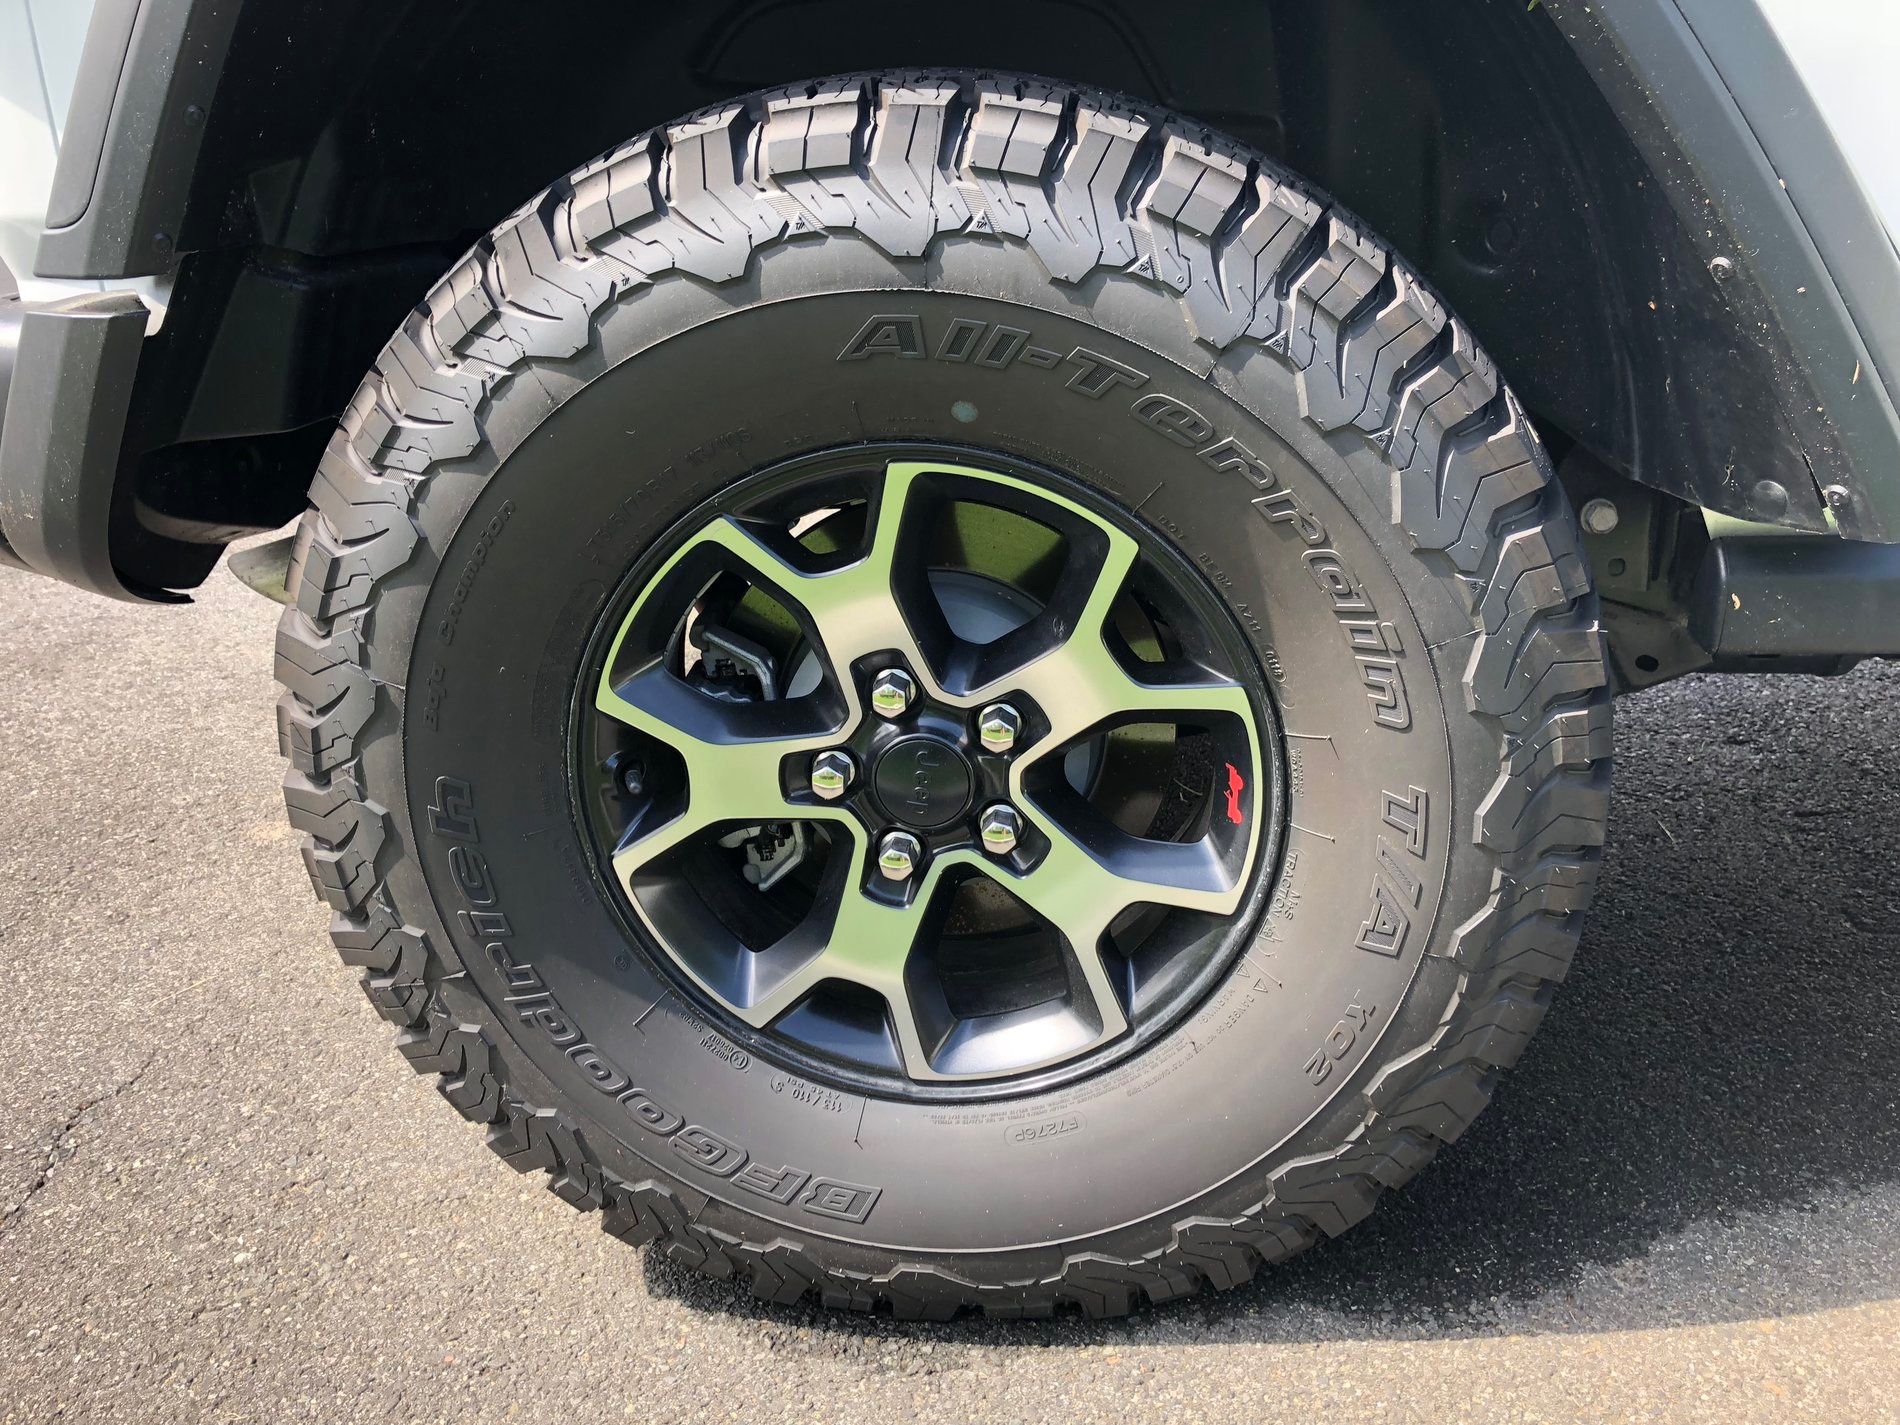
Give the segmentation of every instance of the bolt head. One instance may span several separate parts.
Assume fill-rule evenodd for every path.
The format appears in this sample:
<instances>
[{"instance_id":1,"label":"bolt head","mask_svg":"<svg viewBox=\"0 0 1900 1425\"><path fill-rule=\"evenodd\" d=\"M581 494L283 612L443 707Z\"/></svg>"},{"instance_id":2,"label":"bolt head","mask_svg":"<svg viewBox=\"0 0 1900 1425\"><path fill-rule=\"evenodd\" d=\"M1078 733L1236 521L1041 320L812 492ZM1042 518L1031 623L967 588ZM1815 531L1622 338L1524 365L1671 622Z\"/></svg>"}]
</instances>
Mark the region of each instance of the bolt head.
<instances>
[{"instance_id":1,"label":"bolt head","mask_svg":"<svg viewBox=\"0 0 1900 1425\"><path fill-rule=\"evenodd\" d=\"M1005 804L998 804L985 809L979 820L979 832L983 849L990 855L1000 857L1009 855L1016 849L1022 830L1022 820L1015 808Z\"/></svg>"},{"instance_id":2,"label":"bolt head","mask_svg":"<svg viewBox=\"0 0 1900 1425\"><path fill-rule=\"evenodd\" d=\"M893 668L881 671L875 677L871 686L870 700L874 711L886 719L900 716L908 709L916 694L915 678L902 669Z\"/></svg>"},{"instance_id":3,"label":"bolt head","mask_svg":"<svg viewBox=\"0 0 1900 1425\"><path fill-rule=\"evenodd\" d=\"M893 831L886 834L880 841L877 860L880 874L890 880L901 882L910 879L922 857L922 847L917 837L906 831Z\"/></svg>"},{"instance_id":4,"label":"bolt head","mask_svg":"<svg viewBox=\"0 0 1900 1425\"><path fill-rule=\"evenodd\" d=\"M1586 532L1595 535L1606 535L1614 531L1620 523L1620 513L1614 503L1607 498L1597 497L1586 502L1579 513L1579 518Z\"/></svg>"},{"instance_id":5,"label":"bolt head","mask_svg":"<svg viewBox=\"0 0 1900 1425\"><path fill-rule=\"evenodd\" d=\"M813 793L825 801L835 800L843 796L855 776L855 765L850 755L837 749L819 753L812 761L809 778Z\"/></svg>"},{"instance_id":6,"label":"bolt head","mask_svg":"<svg viewBox=\"0 0 1900 1425\"><path fill-rule=\"evenodd\" d=\"M1003 754L1012 751L1021 730L1022 720L1019 713L1010 705L999 703L985 706L979 714L978 722L981 745L989 752Z\"/></svg>"},{"instance_id":7,"label":"bolt head","mask_svg":"<svg viewBox=\"0 0 1900 1425\"><path fill-rule=\"evenodd\" d=\"M1751 502L1757 512L1770 521L1778 519L1786 513L1790 504L1789 492L1781 483L1772 479L1764 479L1757 482L1751 489Z\"/></svg>"}]
</instances>

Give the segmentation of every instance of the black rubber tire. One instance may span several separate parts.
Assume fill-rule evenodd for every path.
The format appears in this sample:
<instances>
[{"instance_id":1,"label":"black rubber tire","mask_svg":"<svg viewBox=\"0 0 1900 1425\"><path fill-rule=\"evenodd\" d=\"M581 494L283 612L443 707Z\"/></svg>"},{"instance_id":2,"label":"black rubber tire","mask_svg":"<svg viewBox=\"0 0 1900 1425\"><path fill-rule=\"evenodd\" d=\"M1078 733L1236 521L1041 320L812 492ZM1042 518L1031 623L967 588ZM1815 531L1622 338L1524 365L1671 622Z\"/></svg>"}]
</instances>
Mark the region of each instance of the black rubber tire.
<instances>
[{"instance_id":1,"label":"black rubber tire","mask_svg":"<svg viewBox=\"0 0 1900 1425\"><path fill-rule=\"evenodd\" d=\"M482 240L403 324L354 398L316 476L277 642L288 806L336 942L411 1061L517 1170L546 1170L553 1189L620 1236L770 1297L936 1318L967 1308L1039 1316L1066 1302L1100 1315L1236 1282L1357 1221L1468 1125L1523 1047L1570 962L1597 870L1609 789L1610 717L1599 616L1573 519L1532 428L1491 364L1432 294L1351 217L1265 159L1185 119L1098 94L1004 76L913 73L844 78L751 97L641 137L558 182ZM560 805L558 753L583 643L621 573L688 507L803 442L928 437L992 446L1065 469L1176 539L1250 631L1289 732L1291 836L1308 839L1255 902L1256 940L1226 984L1162 1045L1066 1094L930 1113L790 1080L704 1024L682 1000L595 976L587 1005L648 1003L618 1060L584 1039L524 951L562 924L561 975L606 933L608 896ZM850 1169L883 1125L920 1163L940 1133L966 1164L948 1187ZM956 321L1009 335L982 372L938 342ZM636 448L658 471L629 489L598 474ZM621 1061L667 1105L628 1110ZM1160 1157L1139 1145L1161 1120L1185 1125ZM809 1143L796 1173L760 1144ZM695 389L740 413L705 426Z\"/></svg>"}]
</instances>

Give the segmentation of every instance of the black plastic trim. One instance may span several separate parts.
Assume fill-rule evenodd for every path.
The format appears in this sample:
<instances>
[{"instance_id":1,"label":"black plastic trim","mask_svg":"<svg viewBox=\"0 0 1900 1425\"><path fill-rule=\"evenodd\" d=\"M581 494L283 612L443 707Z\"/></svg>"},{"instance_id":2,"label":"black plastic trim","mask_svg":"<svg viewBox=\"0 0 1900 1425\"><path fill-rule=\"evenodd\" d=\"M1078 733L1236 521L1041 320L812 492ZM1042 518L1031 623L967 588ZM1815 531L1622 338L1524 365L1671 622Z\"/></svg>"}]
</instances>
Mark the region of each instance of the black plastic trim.
<instances>
[{"instance_id":1,"label":"black plastic trim","mask_svg":"<svg viewBox=\"0 0 1900 1425\"><path fill-rule=\"evenodd\" d=\"M126 585L114 569L109 542L120 452L133 380L147 326L147 309L135 295L119 292L82 295L48 307L29 307L22 327L17 367L8 400L8 415L0 437L0 525L16 559L34 571L120 601L175 600L180 596Z\"/></svg>"},{"instance_id":2,"label":"black plastic trim","mask_svg":"<svg viewBox=\"0 0 1900 1425\"><path fill-rule=\"evenodd\" d=\"M1690 603L1690 633L1714 657L1718 668L1737 659L1900 657L1900 547L1809 536L1752 536L1712 541L1700 568Z\"/></svg>"},{"instance_id":3,"label":"black plastic trim","mask_svg":"<svg viewBox=\"0 0 1900 1425\"><path fill-rule=\"evenodd\" d=\"M1900 252L1776 33L1754 3L1739 7L1734 0L1676 0L1738 104L1754 139L1760 144L1778 179L1765 195L1771 202L1782 185L1840 294L1846 313L1874 360L1861 379L1878 378L1893 401L1900 405ZM1849 371L1840 371L1835 396L1853 399L1859 393Z\"/></svg>"}]
</instances>

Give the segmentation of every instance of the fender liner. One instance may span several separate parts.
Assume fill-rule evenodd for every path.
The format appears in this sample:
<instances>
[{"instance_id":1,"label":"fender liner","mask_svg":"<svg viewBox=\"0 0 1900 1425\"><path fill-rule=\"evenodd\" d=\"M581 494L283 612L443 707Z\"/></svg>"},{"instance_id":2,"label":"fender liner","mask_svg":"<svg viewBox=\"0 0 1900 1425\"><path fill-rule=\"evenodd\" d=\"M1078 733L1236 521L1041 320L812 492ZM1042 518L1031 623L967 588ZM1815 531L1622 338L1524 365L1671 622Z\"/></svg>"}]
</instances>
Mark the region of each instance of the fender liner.
<instances>
[{"instance_id":1,"label":"fender liner","mask_svg":"<svg viewBox=\"0 0 1900 1425\"><path fill-rule=\"evenodd\" d=\"M1813 483L1842 535L1886 543L1900 540L1900 255L1756 0L1546 0L1550 11L1662 186L1705 264L1729 263L1734 274L1723 286L1739 306L1737 336L1769 349L1782 384L1780 395L1813 474ZM1793 523L1774 508L1709 498L1706 490L1674 491L1714 509L1769 523Z\"/></svg>"}]
</instances>

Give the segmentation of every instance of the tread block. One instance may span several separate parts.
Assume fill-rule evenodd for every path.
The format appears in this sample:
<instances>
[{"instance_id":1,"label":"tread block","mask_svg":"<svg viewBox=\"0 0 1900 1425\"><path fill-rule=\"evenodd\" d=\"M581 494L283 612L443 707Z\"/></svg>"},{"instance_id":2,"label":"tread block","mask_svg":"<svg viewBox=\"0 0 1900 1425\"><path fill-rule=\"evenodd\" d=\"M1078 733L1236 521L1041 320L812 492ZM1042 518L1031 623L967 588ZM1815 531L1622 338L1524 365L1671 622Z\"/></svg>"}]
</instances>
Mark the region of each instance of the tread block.
<instances>
[{"instance_id":1,"label":"tread block","mask_svg":"<svg viewBox=\"0 0 1900 1425\"><path fill-rule=\"evenodd\" d=\"M333 620L327 633L321 633L300 610L290 610L280 622L276 640L275 675L286 691L276 704L280 752L301 772L321 775L356 757L356 740L375 708L374 685L365 668L361 618Z\"/></svg>"},{"instance_id":2,"label":"tread block","mask_svg":"<svg viewBox=\"0 0 1900 1425\"><path fill-rule=\"evenodd\" d=\"M1326 225L1327 244L1323 252L1296 276L1287 293L1293 316L1286 330L1285 351L1290 364L1303 373L1316 364L1325 377L1338 386L1342 345L1339 331L1349 315L1375 290L1384 274L1389 260L1381 247L1334 215L1329 215Z\"/></svg>"},{"instance_id":3,"label":"tread block","mask_svg":"<svg viewBox=\"0 0 1900 1425\"><path fill-rule=\"evenodd\" d=\"M749 149L755 132L751 116L743 105L734 105L667 130L670 157L662 184L670 221L652 226L653 241L670 253L677 268L712 283L736 279L748 268L754 247L784 233L786 221L764 198L765 190L745 172L751 168Z\"/></svg>"},{"instance_id":4,"label":"tread block","mask_svg":"<svg viewBox=\"0 0 1900 1425\"><path fill-rule=\"evenodd\" d=\"M1209 322L1217 320L1213 311L1199 312L1198 308L1216 306L1226 310L1217 274L1214 245L1230 214L1237 209L1248 180L1248 163L1236 157L1206 150L1177 133L1165 131L1157 172L1136 203L1136 212L1148 231L1153 280L1189 297L1189 312L1199 330L1203 314Z\"/></svg>"},{"instance_id":5,"label":"tread block","mask_svg":"<svg viewBox=\"0 0 1900 1425\"><path fill-rule=\"evenodd\" d=\"M1252 181L1247 213L1221 247L1218 279L1223 298L1224 319L1205 303L1194 314L1200 339L1222 350L1243 335L1276 350L1283 348L1292 313L1287 294L1297 258L1325 216L1325 206L1295 188L1258 173Z\"/></svg>"},{"instance_id":6,"label":"tread block","mask_svg":"<svg viewBox=\"0 0 1900 1425\"><path fill-rule=\"evenodd\" d=\"M309 837L303 849L304 862L318 896L338 912L353 912L365 903L376 884L375 860L384 842L384 809L357 798L354 789L339 777L320 784L294 769L285 779L285 796L291 824Z\"/></svg>"}]
</instances>

